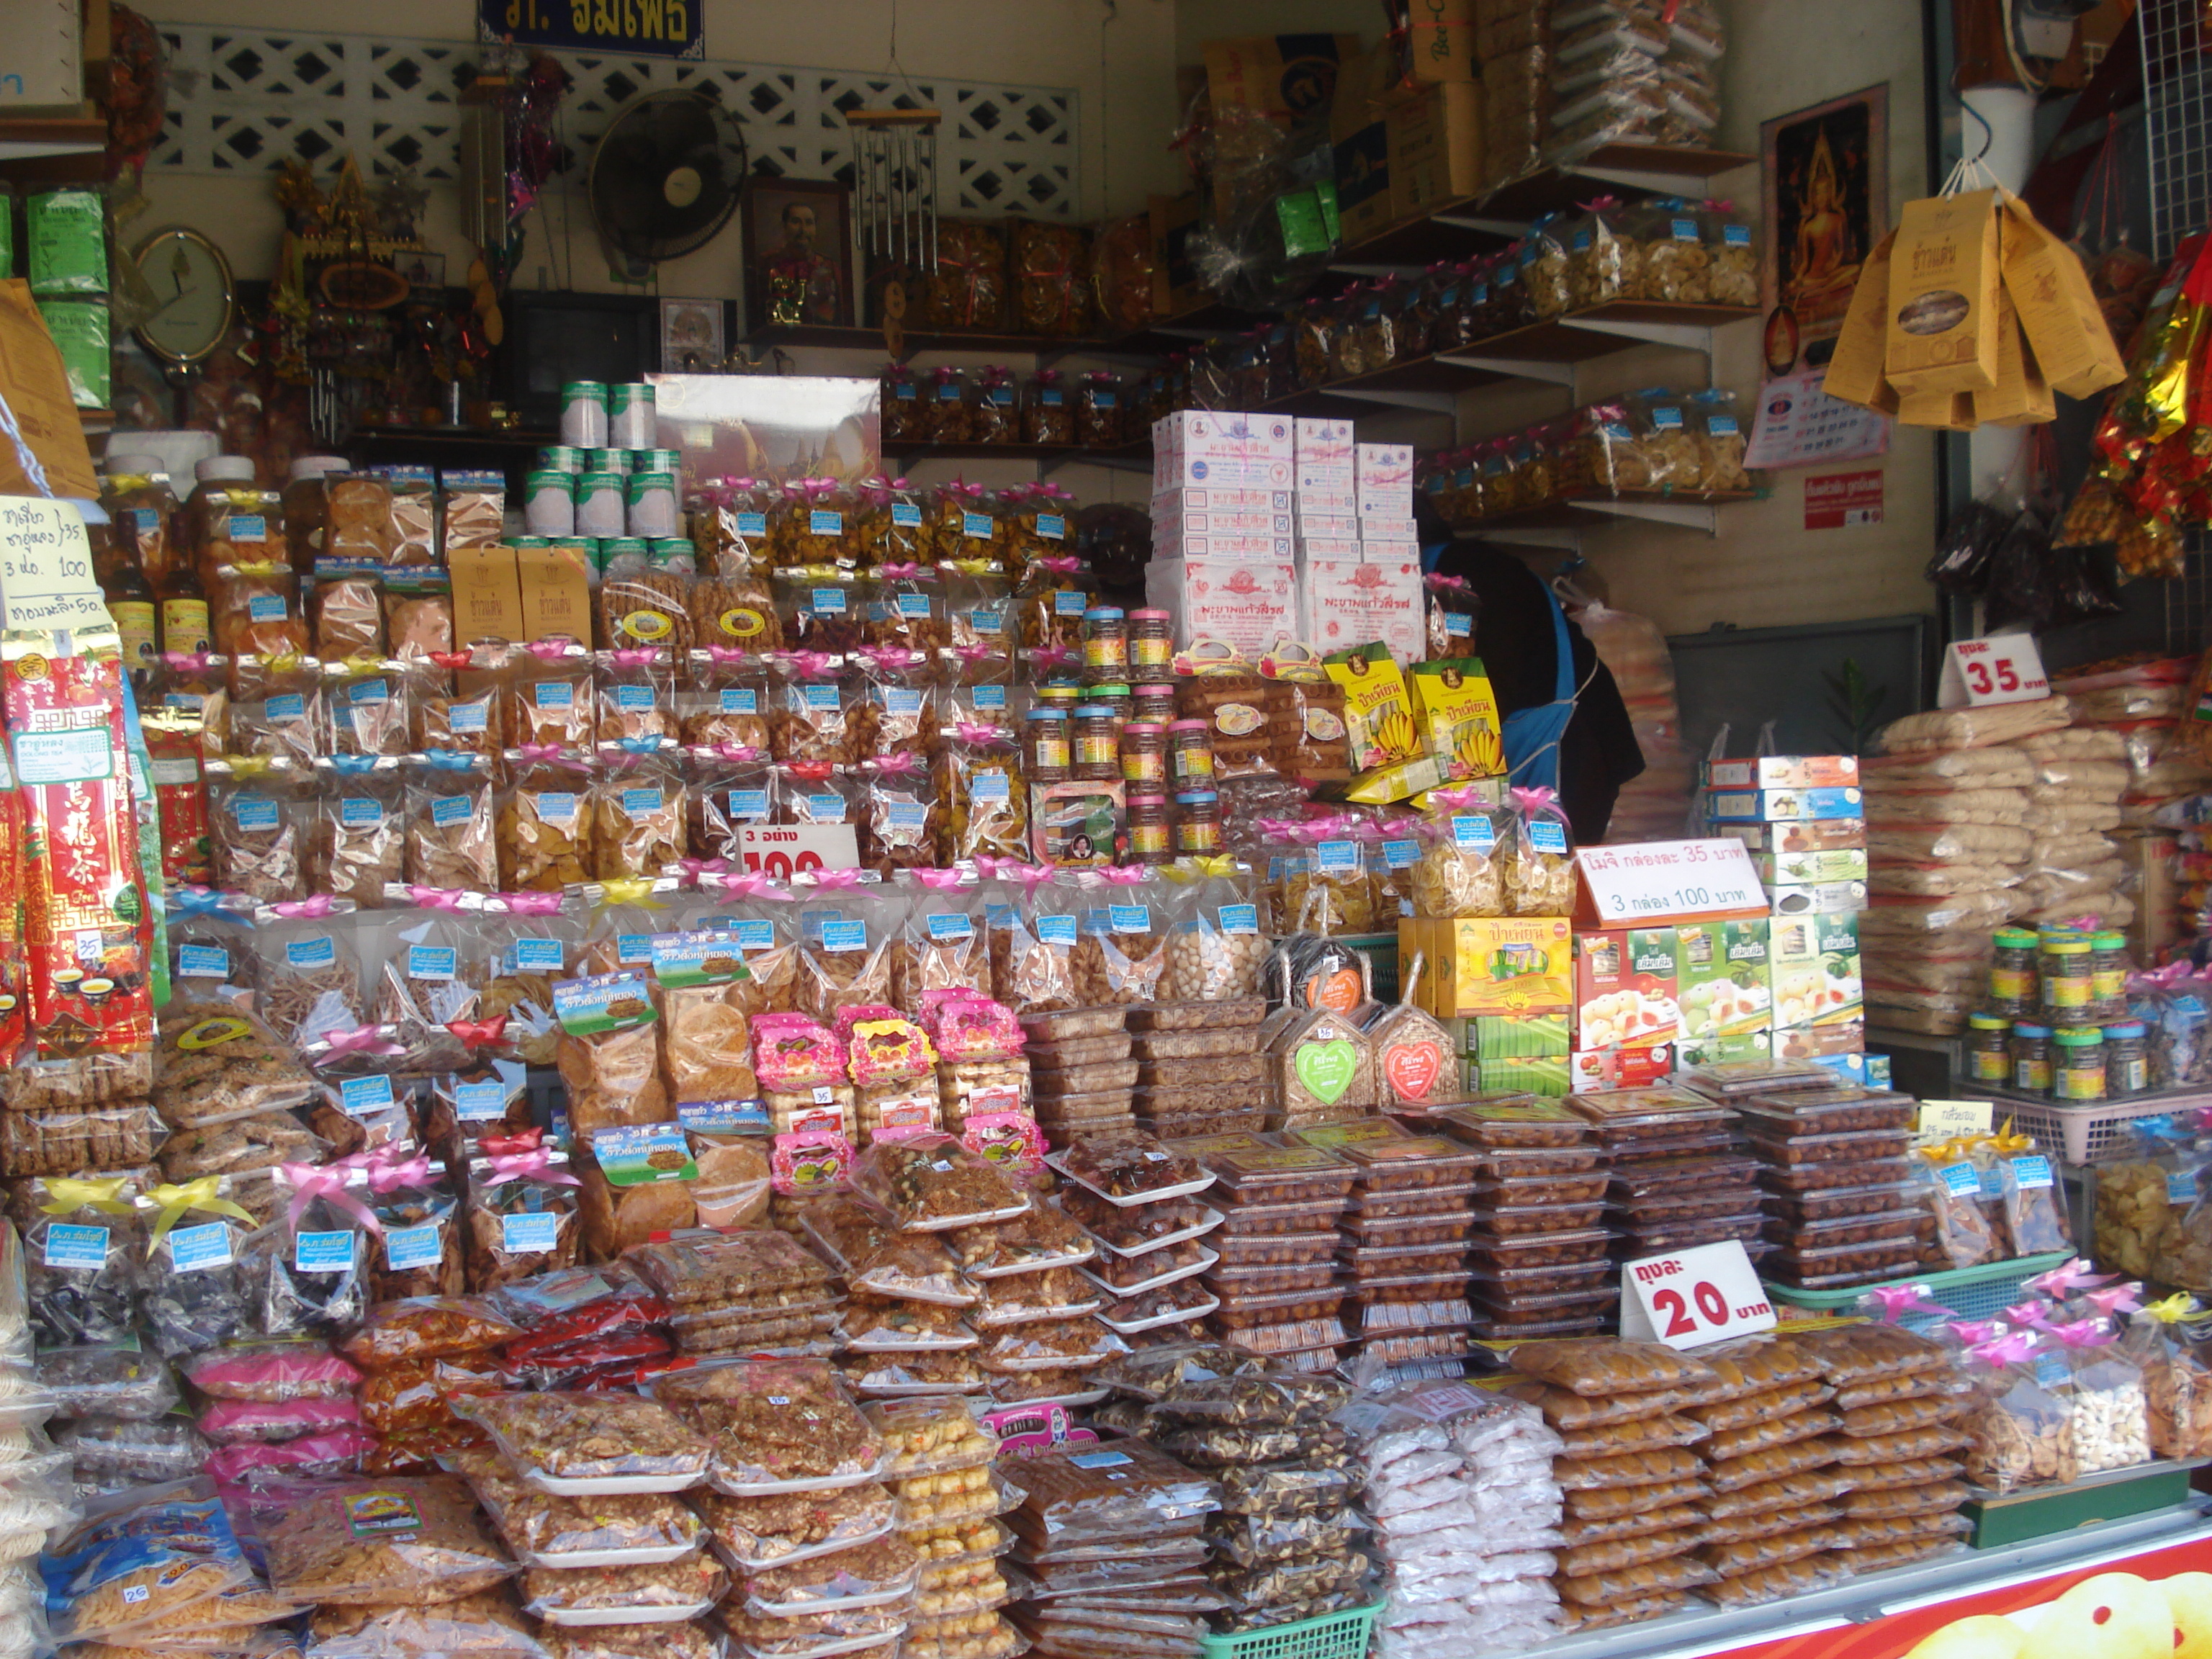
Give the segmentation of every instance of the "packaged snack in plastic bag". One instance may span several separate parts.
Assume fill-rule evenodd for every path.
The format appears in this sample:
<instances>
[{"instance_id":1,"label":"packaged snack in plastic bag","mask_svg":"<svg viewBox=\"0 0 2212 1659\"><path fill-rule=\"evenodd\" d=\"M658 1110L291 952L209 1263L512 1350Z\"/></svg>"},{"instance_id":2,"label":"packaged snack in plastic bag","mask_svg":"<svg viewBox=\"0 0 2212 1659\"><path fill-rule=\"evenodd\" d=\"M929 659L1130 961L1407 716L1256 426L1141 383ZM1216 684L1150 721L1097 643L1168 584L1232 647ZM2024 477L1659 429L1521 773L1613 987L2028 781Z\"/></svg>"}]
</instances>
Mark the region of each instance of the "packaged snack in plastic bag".
<instances>
[{"instance_id":1,"label":"packaged snack in plastic bag","mask_svg":"<svg viewBox=\"0 0 2212 1659\"><path fill-rule=\"evenodd\" d=\"M592 875L600 881L653 877L684 857L686 843L687 800L684 777L672 751L661 753L656 739L639 739L600 750L598 776L590 792Z\"/></svg>"},{"instance_id":2,"label":"packaged snack in plastic bag","mask_svg":"<svg viewBox=\"0 0 2212 1659\"><path fill-rule=\"evenodd\" d=\"M544 639L526 646L508 662L501 687L501 726L505 740L516 746L586 747L593 741L592 659L587 648L573 641Z\"/></svg>"},{"instance_id":3,"label":"packaged snack in plastic bag","mask_svg":"<svg viewBox=\"0 0 2212 1659\"><path fill-rule=\"evenodd\" d=\"M134 1488L88 1505L85 1519L58 1540L40 1564L46 1584L49 1624L57 1642L98 1641L111 1634L179 1617L189 1609L213 1608L217 1596L252 1585L255 1577L221 1504L196 1482Z\"/></svg>"},{"instance_id":4,"label":"packaged snack in plastic bag","mask_svg":"<svg viewBox=\"0 0 2212 1659\"><path fill-rule=\"evenodd\" d=\"M434 1596L445 1599L489 1589L513 1573L513 1567L478 1521L471 1496L457 1479L436 1476L425 1479L278 1480L254 1487L249 1503L265 1550L270 1590L301 1602L344 1605L419 1603Z\"/></svg>"}]
</instances>

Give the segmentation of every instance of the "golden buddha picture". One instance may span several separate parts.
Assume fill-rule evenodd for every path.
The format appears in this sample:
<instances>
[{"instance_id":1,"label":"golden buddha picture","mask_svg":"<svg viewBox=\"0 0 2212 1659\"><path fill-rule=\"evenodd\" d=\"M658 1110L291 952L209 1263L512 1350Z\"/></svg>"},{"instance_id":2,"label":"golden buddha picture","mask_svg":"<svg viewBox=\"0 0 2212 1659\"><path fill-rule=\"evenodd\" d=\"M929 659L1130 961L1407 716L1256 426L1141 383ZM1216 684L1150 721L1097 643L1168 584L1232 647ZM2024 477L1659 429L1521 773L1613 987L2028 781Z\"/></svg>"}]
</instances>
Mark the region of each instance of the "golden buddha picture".
<instances>
[{"instance_id":1,"label":"golden buddha picture","mask_svg":"<svg viewBox=\"0 0 2212 1659\"><path fill-rule=\"evenodd\" d=\"M1762 298L1770 314L1769 341L1795 339L1807 367L1825 363L1868 253L1887 224L1887 87L1876 87L1765 124L1762 128L1762 185L1768 234ZM1778 327L1775 312L1788 313Z\"/></svg>"}]
</instances>

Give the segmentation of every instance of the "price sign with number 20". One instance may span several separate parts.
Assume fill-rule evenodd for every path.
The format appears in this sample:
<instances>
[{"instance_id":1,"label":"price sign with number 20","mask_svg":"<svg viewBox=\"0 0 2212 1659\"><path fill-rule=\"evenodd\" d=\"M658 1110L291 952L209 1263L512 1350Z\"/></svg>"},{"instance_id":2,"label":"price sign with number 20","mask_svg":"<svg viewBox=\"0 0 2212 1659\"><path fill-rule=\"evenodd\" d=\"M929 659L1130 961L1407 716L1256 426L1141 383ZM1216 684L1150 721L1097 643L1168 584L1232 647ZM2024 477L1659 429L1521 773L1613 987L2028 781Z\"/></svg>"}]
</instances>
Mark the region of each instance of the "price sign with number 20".
<instances>
[{"instance_id":1,"label":"price sign with number 20","mask_svg":"<svg viewBox=\"0 0 2212 1659\"><path fill-rule=\"evenodd\" d=\"M1680 1350L1772 1328L1778 1317L1741 1242L1729 1241L1627 1262L1623 1268L1622 1335L1632 1340L1654 1340Z\"/></svg>"}]
</instances>

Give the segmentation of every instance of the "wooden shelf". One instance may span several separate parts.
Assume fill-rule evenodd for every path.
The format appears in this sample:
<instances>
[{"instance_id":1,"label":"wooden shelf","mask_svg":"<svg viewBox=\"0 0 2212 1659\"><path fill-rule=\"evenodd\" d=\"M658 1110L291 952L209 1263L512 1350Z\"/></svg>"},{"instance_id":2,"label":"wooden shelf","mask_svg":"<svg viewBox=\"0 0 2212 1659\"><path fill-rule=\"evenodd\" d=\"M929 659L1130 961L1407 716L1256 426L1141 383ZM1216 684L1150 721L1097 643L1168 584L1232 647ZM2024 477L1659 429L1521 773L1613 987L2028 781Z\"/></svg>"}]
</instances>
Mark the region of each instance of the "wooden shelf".
<instances>
[{"instance_id":1,"label":"wooden shelf","mask_svg":"<svg viewBox=\"0 0 2212 1659\"><path fill-rule=\"evenodd\" d=\"M414 446L507 450L557 445L561 441L557 432L534 430L495 430L428 427L368 426L356 428L348 439L348 442L402 443Z\"/></svg>"},{"instance_id":2,"label":"wooden shelf","mask_svg":"<svg viewBox=\"0 0 2212 1659\"><path fill-rule=\"evenodd\" d=\"M908 329L903 335L902 362L925 350L957 350L1065 356L1107 348L1108 342L1094 338L1039 336L1000 331L935 331ZM763 326L743 336L744 344L757 347L792 347L867 350L888 356L890 350L880 327L805 325Z\"/></svg>"}]
</instances>

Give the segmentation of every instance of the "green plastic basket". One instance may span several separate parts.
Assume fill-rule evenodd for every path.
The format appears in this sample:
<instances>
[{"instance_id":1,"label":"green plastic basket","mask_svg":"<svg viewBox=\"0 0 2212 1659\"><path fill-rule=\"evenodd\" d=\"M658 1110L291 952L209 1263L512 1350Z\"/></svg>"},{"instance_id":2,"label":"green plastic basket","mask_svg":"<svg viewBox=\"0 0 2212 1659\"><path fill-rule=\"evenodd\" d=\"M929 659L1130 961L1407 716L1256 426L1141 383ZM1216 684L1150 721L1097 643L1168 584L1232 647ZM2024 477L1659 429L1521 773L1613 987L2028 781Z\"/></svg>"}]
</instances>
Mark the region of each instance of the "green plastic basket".
<instances>
[{"instance_id":1,"label":"green plastic basket","mask_svg":"<svg viewBox=\"0 0 2212 1659\"><path fill-rule=\"evenodd\" d=\"M1929 1298L1948 1311L1909 1314L1900 1322L1909 1329L1920 1330L1948 1318L1978 1320L1992 1317L2019 1301L2027 1280L2074 1260L2074 1251L2057 1251L1961 1269L1906 1275L1874 1284L1834 1291L1808 1291L1766 1281L1771 1298L1777 1303L1822 1313L1856 1312L1857 1303L1869 1291L1893 1285L1915 1285L1923 1288Z\"/></svg>"},{"instance_id":2,"label":"green plastic basket","mask_svg":"<svg viewBox=\"0 0 2212 1659\"><path fill-rule=\"evenodd\" d=\"M1380 1601L1304 1620L1230 1635L1207 1635L1201 1638L1202 1659L1365 1659L1374 1624L1386 1603Z\"/></svg>"}]
</instances>

